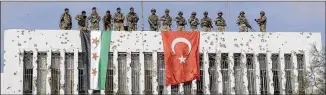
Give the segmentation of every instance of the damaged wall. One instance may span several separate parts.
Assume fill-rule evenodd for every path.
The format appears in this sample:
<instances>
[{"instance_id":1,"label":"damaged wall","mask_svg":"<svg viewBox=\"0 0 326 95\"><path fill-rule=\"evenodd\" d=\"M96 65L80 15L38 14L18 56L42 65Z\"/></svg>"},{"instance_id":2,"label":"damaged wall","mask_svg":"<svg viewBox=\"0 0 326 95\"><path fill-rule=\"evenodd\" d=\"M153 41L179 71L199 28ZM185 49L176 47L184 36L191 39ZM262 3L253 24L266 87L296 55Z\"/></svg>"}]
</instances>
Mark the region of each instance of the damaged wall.
<instances>
[{"instance_id":1,"label":"damaged wall","mask_svg":"<svg viewBox=\"0 0 326 95\"><path fill-rule=\"evenodd\" d=\"M36 52L39 51L50 52L48 51L72 52L77 53L81 51L80 39L78 30L33 30L12 29L4 31L4 72L1 76L5 76L1 84L1 94L21 94L23 85L22 81L23 77L23 71L22 56L19 54L25 51L32 51ZM201 32L200 41L200 52L215 53L219 52L226 53L232 52L233 53L303 53L308 51L311 43L316 43L317 47L321 47L321 34L313 32L268 32L264 33L260 32L223 32L225 33L217 32ZM112 35L110 49L111 52L115 51L122 52L126 51L137 52L141 51L146 52L163 52L163 44L160 32L143 31L145 32L138 31L133 32L113 32ZM46 90L50 90L50 88L46 88ZM34 88L32 92L36 92ZM79 54L75 54L76 57ZM49 91L45 91L49 94ZM50 66L48 62L48 67Z\"/></svg>"}]
</instances>

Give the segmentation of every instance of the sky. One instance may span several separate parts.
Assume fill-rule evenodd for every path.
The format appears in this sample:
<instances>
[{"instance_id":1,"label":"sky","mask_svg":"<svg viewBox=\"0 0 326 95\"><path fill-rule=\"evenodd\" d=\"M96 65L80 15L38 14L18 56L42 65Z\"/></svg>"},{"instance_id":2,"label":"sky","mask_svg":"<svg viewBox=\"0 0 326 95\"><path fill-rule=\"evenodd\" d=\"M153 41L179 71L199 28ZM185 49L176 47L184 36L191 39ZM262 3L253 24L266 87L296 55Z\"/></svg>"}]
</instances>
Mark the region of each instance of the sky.
<instances>
[{"instance_id":1,"label":"sky","mask_svg":"<svg viewBox=\"0 0 326 95\"><path fill-rule=\"evenodd\" d=\"M192 11L197 12L197 18L202 19L204 11L208 11L208 15L214 20L217 16L217 12L222 11L231 32L236 32L239 30L236 21L240 11L245 11L245 14L251 25L256 31L259 31L258 25L254 21L254 19L259 17L259 12L264 10L267 17L267 32L318 32L322 34L323 45L325 45L325 2L229 2L230 13L228 16L225 12L226 8L226 2L143 2L144 26L145 30L149 30L147 19L150 14L150 9L155 8L157 15L162 16L166 8L170 9L170 14L172 17L176 17L178 12L182 11L184 15L183 16L187 19L189 18ZM119 7L122 9L122 13L127 14L130 7L134 7L135 11L140 18L138 29L141 29L142 17L141 6L141 2L1 2L1 47L3 48L3 32L7 29L41 29L58 30L60 15L64 12L64 8L70 8L70 13L73 18L73 29L77 29L77 22L74 17L82 11L86 11L88 16L91 12L92 7L97 7L97 10L102 17L108 9L112 14L116 12L116 8ZM172 29L176 29L175 21L173 23ZM185 28L189 31L189 26ZM1 68L4 66L1 63ZM3 55L3 50L1 52ZM102 29L101 25L100 29Z\"/></svg>"}]
</instances>

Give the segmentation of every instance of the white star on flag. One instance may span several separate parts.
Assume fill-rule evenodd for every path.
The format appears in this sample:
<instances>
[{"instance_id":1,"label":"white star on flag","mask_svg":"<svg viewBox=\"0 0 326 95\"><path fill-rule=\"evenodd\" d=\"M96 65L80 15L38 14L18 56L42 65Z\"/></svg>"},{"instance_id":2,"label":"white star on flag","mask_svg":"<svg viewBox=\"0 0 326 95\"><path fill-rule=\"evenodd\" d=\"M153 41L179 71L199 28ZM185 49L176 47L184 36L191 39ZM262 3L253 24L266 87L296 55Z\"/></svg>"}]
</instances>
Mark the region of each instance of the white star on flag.
<instances>
[{"instance_id":1,"label":"white star on flag","mask_svg":"<svg viewBox=\"0 0 326 95\"><path fill-rule=\"evenodd\" d=\"M186 57L185 59L182 55L180 58L178 58L180 61L180 63L185 63L185 61Z\"/></svg>"}]
</instances>

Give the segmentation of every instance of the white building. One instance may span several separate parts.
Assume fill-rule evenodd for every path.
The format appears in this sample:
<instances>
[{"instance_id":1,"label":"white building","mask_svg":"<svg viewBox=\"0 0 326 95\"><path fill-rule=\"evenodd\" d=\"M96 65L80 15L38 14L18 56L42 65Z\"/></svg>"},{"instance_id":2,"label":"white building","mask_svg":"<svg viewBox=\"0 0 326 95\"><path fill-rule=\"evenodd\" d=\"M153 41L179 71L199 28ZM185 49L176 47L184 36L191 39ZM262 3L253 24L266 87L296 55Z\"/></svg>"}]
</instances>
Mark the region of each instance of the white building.
<instances>
[{"instance_id":1,"label":"white building","mask_svg":"<svg viewBox=\"0 0 326 95\"><path fill-rule=\"evenodd\" d=\"M178 86L164 86L164 66L162 40L160 32L146 31L136 31L132 32L113 32L110 52L110 61L108 66L107 87L107 93L138 94L136 93L145 94L150 93L157 94L192 93L215 94L257 94L266 93L270 94L285 93L310 93L311 87L304 87L305 72L307 72L311 62L311 57L309 54L310 44L315 43L317 47L321 47L321 34L316 32L268 32L264 33L258 32L201 32L200 42L201 62L201 80L185 83ZM23 30L11 29L4 32L4 73L1 74L2 78L1 83L1 94L21 94L25 93L42 94L61 94L91 92L87 90L88 81L83 81L87 75L81 59L84 54L81 51L81 43L79 35L80 32L76 30ZM104 89L101 93L105 93Z\"/></svg>"}]
</instances>

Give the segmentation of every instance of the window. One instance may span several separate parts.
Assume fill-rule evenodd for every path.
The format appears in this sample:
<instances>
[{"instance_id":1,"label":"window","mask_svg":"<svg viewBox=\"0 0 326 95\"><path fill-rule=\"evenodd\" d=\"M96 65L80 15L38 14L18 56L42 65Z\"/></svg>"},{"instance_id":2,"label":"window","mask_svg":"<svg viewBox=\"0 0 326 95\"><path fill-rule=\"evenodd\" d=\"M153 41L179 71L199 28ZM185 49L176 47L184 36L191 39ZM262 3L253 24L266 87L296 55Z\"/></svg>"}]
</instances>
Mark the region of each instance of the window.
<instances>
[{"instance_id":1,"label":"window","mask_svg":"<svg viewBox=\"0 0 326 95\"><path fill-rule=\"evenodd\" d=\"M298 81L299 87L298 85L299 94L305 94L306 81L305 80L304 75L305 77L304 66L304 58L303 54L297 54L297 58L298 70Z\"/></svg>"},{"instance_id":2,"label":"window","mask_svg":"<svg viewBox=\"0 0 326 95\"><path fill-rule=\"evenodd\" d=\"M158 63L157 61L158 69L158 78L159 92L158 90L159 95L163 95L164 93L165 78L165 67L164 63L165 65L164 60L164 53L162 52L158 52L157 55L158 56L157 59Z\"/></svg>"},{"instance_id":3,"label":"window","mask_svg":"<svg viewBox=\"0 0 326 95\"><path fill-rule=\"evenodd\" d=\"M126 82L127 84L126 75L127 77L126 72L127 71L126 64L126 54L125 52L123 53L118 53L118 94L125 94L127 93L126 88L127 90L127 86Z\"/></svg>"},{"instance_id":4,"label":"window","mask_svg":"<svg viewBox=\"0 0 326 95\"><path fill-rule=\"evenodd\" d=\"M47 57L46 52L39 52L37 56L38 57L37 62L37 89L38 87L37 92L37 94L46 94L46 83L47 85L46 80L47 72L47 68L46 64L47 60L46 61Z\"/></svg>"},{"instance_id":5,"label":"window","mask_svg":"<svg viewBox=\"0 0 326 95\"><path fill-rule=\"evenodd\" d=\"M23 72L24 76L23 77L23 94L26 95L32 95L33 81L33 52L25 52L27 51L24 52L23 63L24 67Z\"/></svg>"},{"instance_id":6,"label":"window","mask_svg":"<svg viewBox=\"0 0 326 95\"><path fill-rule=\"evenodd\" d=\"M284 55L285 63L285 73L286 79L285 83L286 81L285 89L285 93L288 94L292 94L292 81L291 83L292 79L291 77L292 75L292 65L291 54L286 54Z\"/></svg>"},{"instance_id":7,"label":"window","mask_svg":"<svg viewBox=\"0 0 326 95\"><path fill-rule=\"evenodd\" d=\"M51 58L51 86L50 84L51 88L51 94L55 94L56 95L60 94L60 60L61 62L60 58L60 56L61 58L60 53L56 52L54 53L52 53Z\"/></svg>"},{"instance_id":8,"label":"window","mask_svg":"<svg viewBox=\"0 0 326 95\"><path fill-rule=\"evenodd\" d=\"M234 61L234 67L232 69L234 70L235 84L235 93L238 94L242 94L242 90L240 90L244 88L241 86L243 86L242 82L243 84L243 78L242 74L243 76L241 69L241 55L240 53L236 53L233 55Z\"/></svg>"},{"instance_id":9,"label":"window","mask_svg":"<svg viewBox=\"0 0 326 95\"><path fill-rule=\"evenodd\" d=\"M65 53L65 64L64 62L65 66L65 94L69 94L73 93L73 79L74 71L73 73L74 67L74 54L72 53Z\"/></svg>"},{"instance_id":10,"label":"window","mask_svg":"<svg viewBox=\"0 0 326 95\"><path fill-rule=\"evenodd\" d=\"M258 58L260 69L260 80L261 86L260 88L261 94L267 94L267 85L268 87L267 80L267 70L266 66L267 68L266 64L267 66L266 62L267 64L266 59L266 55L264 54L259 54Z\"/></svg>"},{"instance_id":11,"label":"window","mask_svg":"<svg viewBox=\"0 0 326 95\"><path fill-rule=\"evenodd\" d=\"M114 90L113 92L114 86L113 88L114 84L113 79L114 75L113 60L113 54L111 51L109 54L109 61L107 71L106 86L106 87L105 91L106 95L110 94L108 95L113 95L114 93L113 94Z\"/></svg>"},{"instance_id":12,"label":"window","mask_svg":"<svg viewBox=\"0 0 326 95\"><path fill-rule=\"evenodd\" d=\"M254 67L253 54L246 54L247 61L246 62L247 71L248 85L248 92L250 95L254 95L256 90L255 87L255 71Z\"/></svg>"},{"instance_id":13,"label":"window","mask_svg":"<svg viewBox=\"0 0 326 95\"><path fill-rule=\"evenodd\" d=\"M210 88L209 86L210 90L210 94L218 94L217 91L217 81L218 83L217 78L218 76L216 68L217 65L216 60L216 54L212 53L210 53L209 55L208 53L209 59L209 79L210 83L209 81L210 85L209 83Z\"/></svg>"},{"instance_id":14,"label":"window","mask_svg":"<svg viewBox=\"0 0 326 95\"><path fill-rule=\"evenodd\" d=\"M144 66L145 70L145 93L146 95L148 94L152 94L152 71L153 71L152 66L152 54L148 52L149 53L145 52L147 53L144 53L144 64L145 68Z\"/></svg>"},{"instance_id":15,"label":"window","mask_svg":"<svg viewBox=\"0 0 326 95\"><path fill-rule=\"evenodd\" d=\"M131 60L132 76L132 86L131 91L132 89L132 94L138 94L140 93L139 88L139 81L140 73L139 75L140 71L140 66L139 57L139 53L132 53L131 56Z\"/></svg>"},{"instance_id":16,"label":"window","mask_svg":"<svg viewBox=\"0 0 326 95\"><path fill-rule=\"evenodd\" d=\"M273 79L274 93L275 95L279 95L280 93L280 78L279 74L280 70L279 65L279 55L277 54L272 54L272 59L271 57L272 61L272 65Z\"/></svg>"},{"instance_id":17,"label":"window","mask_svg":"<svg viewBox=\"0 0 326 95\"><path fill-rule=\"evenodd\" d=\"M230 79L229 74L229 72L228 61L229 63L228 58L229 60L228 55L227 53L222 53L221 56L221 65L222 81L223 83L222 84L223 88L222 86L222 94L230 94L230 88L231 90L229 80Z\"/></svg>"},{"instance_id":18,"label":"window","mask_svg":"<svg viewBox=\"0 0 326 95\"><path fill-rule=\"evenodd\" d=\"M196 81L197 85L197 89L196 93L199 94L204 94L204 86L203 88L204 84L203 85L204 81L204 69L203 64L204 66L204 61L203 54L200 54L200 80L198 80Z\"/></svg>"},{"instance_id":19,"label":"window","mask_svg":"<svg viewBox=\"0 0 326 95\"><path fill-rule=\"evenodd\" d=\"M84 56L85 53L79 53L78 56L78 93L81 94L86 94L88 93L87 88L87 80L86 82L87 78L86 73L87 73L86 62L84 62L84 58L85 54Z\"/></svg>"}]
</instances>

